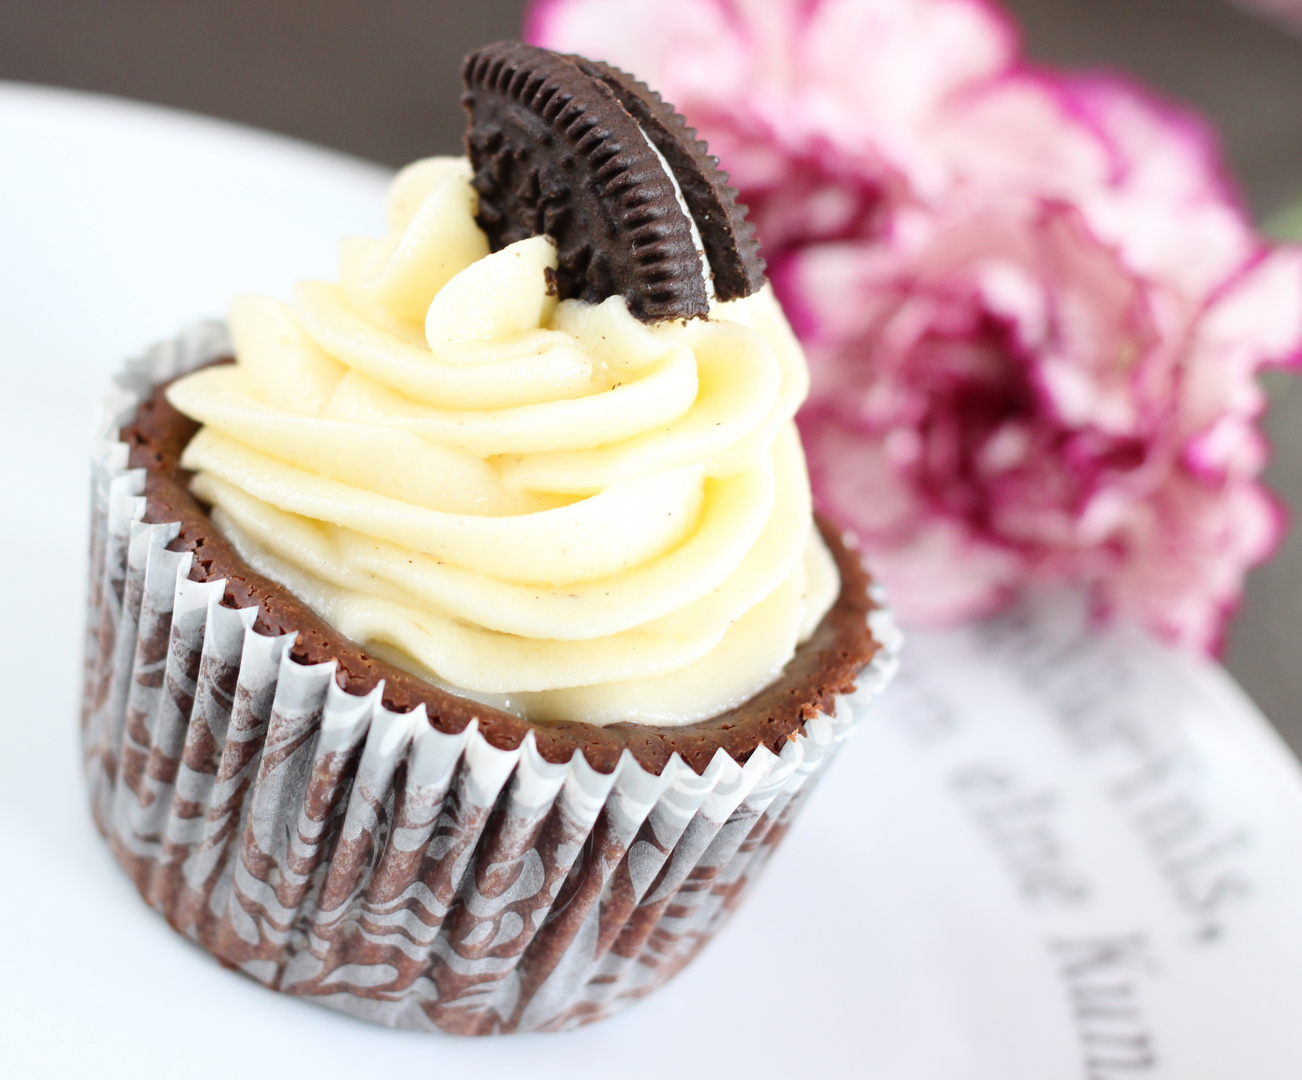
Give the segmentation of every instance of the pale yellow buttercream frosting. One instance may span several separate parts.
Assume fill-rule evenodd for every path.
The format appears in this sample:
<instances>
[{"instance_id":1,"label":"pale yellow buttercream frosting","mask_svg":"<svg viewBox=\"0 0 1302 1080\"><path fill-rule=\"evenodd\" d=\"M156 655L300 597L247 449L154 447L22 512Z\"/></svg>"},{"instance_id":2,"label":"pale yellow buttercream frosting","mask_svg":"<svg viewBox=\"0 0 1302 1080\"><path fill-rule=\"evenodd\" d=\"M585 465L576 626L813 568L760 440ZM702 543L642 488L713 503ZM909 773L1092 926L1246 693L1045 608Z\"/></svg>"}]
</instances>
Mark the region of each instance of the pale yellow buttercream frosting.
<instances>
[{"instance_id":1,"label":"pale yellow buttercream frosting","mask_svg":"<svg viewBox=\"0 0 1302 1080\"><path fill-rule=\"evenodd\" d=\"M183 454L197 494L214 506L214 518L252 567L287 586L337 629L377 654L464 694L536 718L677 725L706 718L745 700L774 679L829 608L839 588L837 571L812 522L807 472L792 418L808 387L804 357L769 288L742 300L713 304L709 320L644 325L617 296L600 304L556 300L549 282L557 251L541 236L492 253L476 224L468 166L461 158L420 161L399 174L390 192L388 237L344 241L339 283L302 282L291 305L263 297L239 297L229 315L238 363L201 370L173 384L168 400L204 425Z\"/></svg>"}]
</instances>

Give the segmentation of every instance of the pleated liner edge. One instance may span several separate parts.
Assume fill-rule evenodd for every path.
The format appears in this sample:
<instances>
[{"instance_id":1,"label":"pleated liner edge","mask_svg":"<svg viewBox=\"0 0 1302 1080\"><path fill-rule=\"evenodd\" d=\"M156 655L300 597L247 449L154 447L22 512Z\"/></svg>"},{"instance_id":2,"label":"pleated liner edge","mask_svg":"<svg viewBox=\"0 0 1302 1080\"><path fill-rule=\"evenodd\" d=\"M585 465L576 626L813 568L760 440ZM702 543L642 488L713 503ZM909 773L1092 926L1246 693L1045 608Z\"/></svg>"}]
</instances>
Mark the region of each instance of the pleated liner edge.
<instances>
[{"instance_id":1,"label":"pleated liner edge","mask_svg":"<svg viewBox=\"0 0 1302 1080\"><path fill-rule=\"evenodd\" d=\"M84 760L96 823L145 899L178 931L267 987L307 998L383 1025L472 1033L566 1029L610 1014L669 979L709 940L768 858L814 783L897 664L900 636L885 608L871 614L872 631L882 647L851 693L775 755L762 746L741 766L720 749L701 776L674 755L658 776L645 771L627 751L611 775L594 771L580 753L559 766L541 758L531 733L516 750L494 749L472 725L454 736L433 729L422 709L401 715L382 707L379 688L364 697L347 695L334 683L334 664L301 665L287 655L292 636L270 637L252 631L256 610L222 606L224 582L189 580L191 554L168 551L177 524L145 524L144 470L132 470L118 431L154 386L230 351L224 326L204 322L128 364L107 404L93 463L92 552L83 727Z\"/></svg>"}]
</instances>

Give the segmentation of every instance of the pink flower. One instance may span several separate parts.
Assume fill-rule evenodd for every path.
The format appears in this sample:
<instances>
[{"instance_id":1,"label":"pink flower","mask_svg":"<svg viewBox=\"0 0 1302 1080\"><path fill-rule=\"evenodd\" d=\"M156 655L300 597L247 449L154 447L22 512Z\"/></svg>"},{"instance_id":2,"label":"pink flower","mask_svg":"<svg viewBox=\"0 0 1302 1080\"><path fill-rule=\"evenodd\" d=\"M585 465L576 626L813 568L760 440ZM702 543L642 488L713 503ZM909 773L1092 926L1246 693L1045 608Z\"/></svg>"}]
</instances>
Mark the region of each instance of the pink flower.
<instances>
[{"instance_id":1,"label":"pink flower","mask_svg":"<svg viewBox=\"0 0 1302 1080\"><path fill-rule=\"evenodd\" d=\"M1267 248L1249 225L1202 122L1117 79L1038 72L1020 63L1006 19L976 0L665 0L651 9L625 0L554 0L536 6L530 28L536 41L605 58L635 71L683 109L725 162L759 226L774 283L809 351L814 389L801 419L819 508L857 533L905 619L925 626L987 614L1028 588L1065 582L1089 588L1101 614L1126 615L1191 646L1213 647L1239 595L1244 572L1270 552L1281 531L1280 514L1256 480L1267 456L1255 422L1264 402L1255 378L1262 365L1302 359L1302 251Z\"/></svg>"},{"instance_id":2,"label":"pink flower","mask_svg":"<svg viewBox=\"0 0 1302 1080\"><path fill-rule=\"evenodd\" d=\"M984 199L901 225L889 245L812 244L789 263L785 290L809 349L816 384L801 421L820 507L859 534L900 609L916 624L943 623L990 613L1028 585L1071 581L1091 587L1101 612L1132 616L1173 638L1204 647L1215 642L1247 568L1268 554L1278 533L1277 514L1255 480L1265 456L1254 422L1262 401L1253 377L1259 363L1295 351L1302 322L1302 259L1293 253L1262 258L1202 311L1128 267L1116 249L1093 234L1078 208L1063 201L1013 196Z\"/></svg>"}]
</instances>

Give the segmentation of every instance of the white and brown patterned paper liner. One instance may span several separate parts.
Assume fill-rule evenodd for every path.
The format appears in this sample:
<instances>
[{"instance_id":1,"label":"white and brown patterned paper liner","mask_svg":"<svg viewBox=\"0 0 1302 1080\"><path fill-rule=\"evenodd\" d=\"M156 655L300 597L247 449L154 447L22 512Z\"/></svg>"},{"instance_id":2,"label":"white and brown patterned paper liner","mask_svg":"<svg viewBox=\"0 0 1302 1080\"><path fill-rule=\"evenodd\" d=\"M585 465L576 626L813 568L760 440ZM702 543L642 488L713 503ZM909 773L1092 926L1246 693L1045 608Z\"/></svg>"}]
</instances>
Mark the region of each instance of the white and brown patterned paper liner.
<instances>
[{"instance_id":1,"label":"white and brown patterned paper liner","mask_svg":"<svg viewBox=\"0 0 1302 1080\"><path fill-rule=\"evenodd\" d=\"M360 698L337 687L333 664L301 665L287 655L293 635L270 637L252 631L256 610L222 606L224 583L189 580L191 555L166 549L180 526L144 523L143 470L131 470L118 431L156 384L229 352L224 327L204 323L129 365L109 406L94 459L92 555L83 744L95 820L146 900L177 930L261 983L385 1025L475 1033L565 1029L611 1014L673 975L707 942L765 862L815 781L895 666L900 637L885 609L872 613L872 631L883 647L831 715L819 715L777 755L760 746L742 766L720 749L701 776L674 755L658 776L645 771L626 750L613 774L600 774L578 752L568 764L547 763L529 735L516 750L494 749L472 725L454 736L433 729L422 708L402 715L382 707L380 687Z\"/></svg>"}]
</instances>

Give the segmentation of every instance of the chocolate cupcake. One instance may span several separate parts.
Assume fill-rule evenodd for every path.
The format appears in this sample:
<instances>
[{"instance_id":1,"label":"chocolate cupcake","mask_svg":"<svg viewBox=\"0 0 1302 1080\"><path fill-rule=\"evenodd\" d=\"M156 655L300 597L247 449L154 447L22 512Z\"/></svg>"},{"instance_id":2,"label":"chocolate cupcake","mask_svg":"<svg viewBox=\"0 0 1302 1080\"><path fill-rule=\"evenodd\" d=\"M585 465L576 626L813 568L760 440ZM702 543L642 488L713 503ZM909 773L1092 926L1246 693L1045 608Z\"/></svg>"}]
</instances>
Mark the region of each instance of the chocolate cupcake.
<instances>
[{"instance_id":1,"label":"chocolate cupcake","mask_svg":"<svg viewBox=\"0 0 1302 1080\"><path fill-rule=\"evenodd\" d=\"M757 246L714 159L656 94L609 66L504 42L466 60L467 158L422 161L400 173L391 192L389 237L345 243L339 283L304 282L291 305L248 297L233 304L229 326L201 326L128 367L97 454L84 739L95 819L143 895L179 931L260 982L386 1024L470 1033L561 1029L602 1017L665 981L710 938L894 663L898 638L857 557L832 530L815 524L793 415L807 389L803 357L765 281Z\"/></svg>"}]
</instances>

